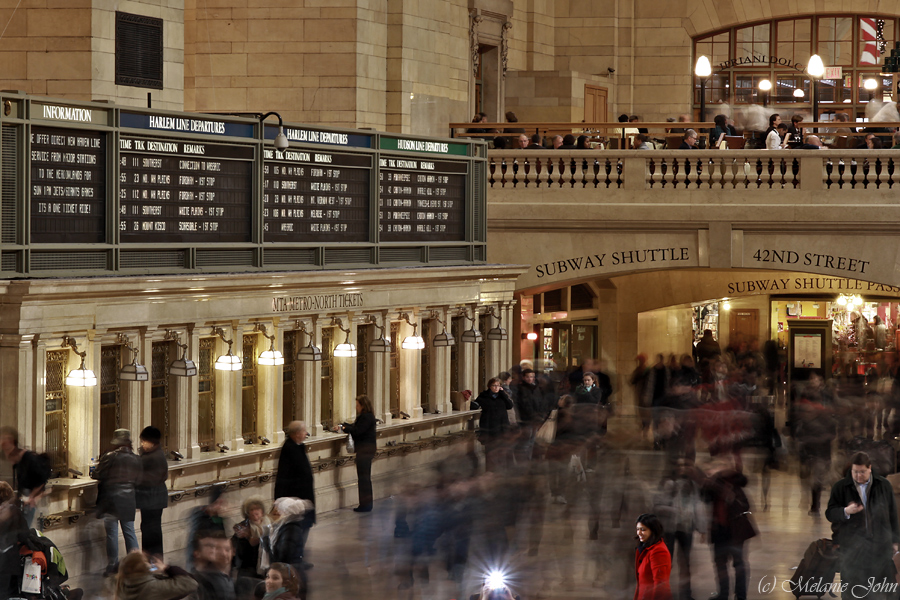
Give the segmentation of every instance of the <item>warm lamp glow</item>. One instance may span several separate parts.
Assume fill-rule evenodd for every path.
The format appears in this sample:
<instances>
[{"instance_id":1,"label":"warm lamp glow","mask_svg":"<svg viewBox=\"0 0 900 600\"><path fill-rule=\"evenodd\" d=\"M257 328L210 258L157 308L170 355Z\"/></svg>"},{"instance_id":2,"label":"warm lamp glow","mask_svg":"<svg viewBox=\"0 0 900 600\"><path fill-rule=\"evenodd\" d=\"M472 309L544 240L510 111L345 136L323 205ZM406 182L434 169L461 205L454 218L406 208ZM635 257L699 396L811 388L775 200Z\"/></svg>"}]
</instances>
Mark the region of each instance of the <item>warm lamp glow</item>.
<instances>
[{"instance_id":1,"label":"warm lamp glow","mask_svg":"<svg viewBox=\"0 0 900 600\"><path fill-rule=\"evenodd\" d=\"M873 78L869 78L864 81L864 88L869 91L875 91L878 87L878 81Z\"/></svg>"},{"instance_id":2,"label":"warm lamp glow","mask_svg":"<svg viewBox=\"0 0 900 600\"><path fill-rule=\"evenodd\" d=\"M805 96L805 92L800 88L796 88L793 92L793 96L796 98L802 98Z\"/></svg>"},{"instance_id":3,"label":"warm lamp glow","mask_svg":"<svg viewBox=\"0 0 900 600\"><path fill-rule=\"evenodd\" d=\"M809 59L807 67L807 73L814 78L821 78L825 73L825 67L821 57L815 53Z\"/></svg>"},{"instance_id":4,"label":"warm lamp glow","mask_svg":"<svg viewBox=\"0 0 900 600\"><path fill-rule=\"evenodd\" d=\"M697 60L695 67L695 74L696 76L705 78L710 76L712 71L711 66L709 59L705 55L701 55Z\"/></svg>"},{"instance_id":5,"label":"warm lamp glow","mask_svg":"<svg viewBox=\"0 0 900 600\"><path fill-rule=\"evenodd\" d=\"M759 82L758 86L761 91L767 92L771 90L772 89L772 85L771 81L767 79L764 79Z\"/></svg>"},{"instance_id":6,"label":"warm lamp glow","mask_svg":"<svg viewBox=\"0 0 900 600\"><path fill-rule=\"evenodd\" d=\"M535 332L530 332L526 334L526 339L533 342L538 340L538 334Z\"/></svg>"}]
</instances>

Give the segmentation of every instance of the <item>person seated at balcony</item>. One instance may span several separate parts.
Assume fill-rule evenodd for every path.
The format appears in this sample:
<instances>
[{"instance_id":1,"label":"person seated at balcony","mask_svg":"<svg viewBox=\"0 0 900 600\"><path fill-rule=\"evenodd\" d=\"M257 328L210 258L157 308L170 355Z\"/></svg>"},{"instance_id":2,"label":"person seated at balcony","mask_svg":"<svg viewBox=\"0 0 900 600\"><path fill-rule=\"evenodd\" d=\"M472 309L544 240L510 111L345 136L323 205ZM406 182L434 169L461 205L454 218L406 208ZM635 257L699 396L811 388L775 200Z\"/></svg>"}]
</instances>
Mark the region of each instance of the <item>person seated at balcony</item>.
<instances>
[{"instance_id":1,"label":"person seated at balcony","mask_svg":"<svg viewBox=\"0 0 900 600\"><path fill-rule=\"evenodd\" d=\"M487 122L487 115L483 112L479 112L473 117L472 123L479 124ZM481 127L476 127L467 129L467 133L474 134L478 134L487 133L488 129Z\"/></svg>"},{"instance_id":2,"label":"person seated at balcony","mask_svg":"<svg viewBox=\"0 0 900 600\"><path fill-rule=\"evenodd\" d=\"M629 117L629 123L636 123L640 122L640 117L636 115L633 115ZM637 131L638 133L645 134L649 133L648 129L639 127L638 126Z\"/></svg>"},{"instance_id":3,"label":"person seated at balcony","mask_svg":"<svg viewBox=\"0 0 900 600\"><path fill-rule=\"evenodd\" d=\"M697 147L698 133L693 129L687 129L684 133L683 140L681 146L678 148L681 150L699 149Z\"/></svg>"},{"instance_id":4,"label":"person seated at balcony","mask_svg":"<svg viewBox=\"0 0 900 600\"><path fill-rule=\"evenodd\" d=\"M799 146L799 149L804 149L819 150L825 148L819 137L814 135L809 135L811 136L807 136L805 143Z\"/></svg>"},{"instance_id":5,"label":"person seated at balcony","mask_svg":"<svg viewBox=\"0 0 900 600\"><path fill-rule=\"evenodd\" d=\"M568 150L573 150L577 149L575 136L572 134L568 134L563 137L562 145L557 149Z\"/></svg>"},{"instance_id":6,"label":"person seated at balcony","mask_svg":"<svg viewBox=\"0 0 900 600\"><path fill-rule=\"evenodd\" d=\"M542 136L536 132L531 138L530 144L526 147L529 149L541 150L545 149Z\"/></svg>"},{"instance_id":7,"label":"person seated at balcony","mask_svg":"<svg viewBox=\"0 0 900 600\"><path fill-rule=\"evenodd\" d=\"M498 136L493 139L493 149L507 149L507 138L503 136Z\"/></svg>"},{"instance_id":8,"label":"person seated at balcony","mask_svg":"<svg viewBox=\"0 0 900 600\"><path fill-rule=\"evenodd\" d=\"M516 115L513 111L507 111L505 114L506 121L509 123L518 123L518 119ZM504 132L508 134L511 133L517 134L521 133L525 133L525 129L520 127L505 127Z\"/></svg>"},{"instance_id":9,"label":"person seated at balcony","mask_svg":"<svg viewBox=\"0 0 900 600\"><path fill-rule=\"evenodd\" d=\"M523 133L515 138L516 145L515 143L514 149L527 149L530 144L530 138L525 134Z\"/></svg>"},{"instance_id":10,"label":"person seated at balcony","mask_svg":"<svg viewBox=\"0 0 900 600\"><path fill-rule=\"evenodd\" d=\"M863 141L862 141L857 145L857 149L866 149L870 150L877 149L882 149L883 147L881 140L872 133L867 133Z\"/></svg>"},{"instance_id":11,"label":"person seated at balcony","mask_svg":"<svg viewBox=\"0 0 900 600\"><path fill-rule=\"evenodd\" d=\"M766 135L766 149L771 150L775 150L787 148L791 136L790 136L787 125L779 122L775 128Z\"/></svg>"},{"instance_id":12,"label":"person seated at balcony","mask_svg":"<svg viewBox=\"0 0 900 600\"><path fill-rule=\"evenodd\" d=\"M897 131L892 134L893 145L890 149L900 149L900 131Z\"/></svg>"},{"instance_id":13,"label":"person seated at balcony","mask_svg":"<svg viewBox=\"0 0 900 600\"><path fill-rule=\"evenodd\" d=\"M581 150L588 150L592 149L587 135L580 135L577 139L575 145L576 149Z\"/></svg>"},{"instance_id":14,"label":"person seated at balcony","mask_svg":"<svg viewBox=\"0 0 900 600\"><path fill-rule=\"evenodd\" d=\"M636 146L635 149L640 150L650 150L654 149L649 140L649 136L642 133L635 136L635 142Z\"/></svg>"},{"instance_id":15,"label":"person seated at balcony","mask_svg":"<svg viewBox=\"0 0 900 600\"><path fill-rule=\"evenodd\" d=\"M793 139L798 140L803 139L803 130L800 124L804 119L803 115L799 114L794 114L791 118L791 123L788 127L788 131L791 135Z\"/></svg>"},{"instance_id":16,"label":"person seated at balcony","mask_svg":"<svg viewBox=\"0 0 900 600\"><path fill-rule=\"evenodd\" d=\"M835 113L834 121L840 126L835 129L835 133L844 134L855 133L857 129L844 125L849 122L849 115L845 113Z\"/></svg>"},{"instance_id":17,"label":"person seated at balcony","mask_svg":"<svg viewBox=\"0 0 900 600\"><path fill-rule=\"evenodd\" d=\"M677 117L677 123L685 123L690 122L690 117L686 114L682 114ZM686 129L682 128L672 128L667 131L670 133L684 133Z\"/></svg>"},{"instance_id":18,"label":"person seated at balcony","mask_svg":"<svg viewBox=\"0 0 900 600\"><path fill-rule=\"evenodd\" d=\"M727 117L723 114L718 114L714 119L716 126L712 129L710 138L712 147L717 147L724 139L724 137L732 135L727 122Z\"/></svg>"},{"instance_id":19,"label":"person seated at balcony","mask_svg":"<svg viewBox=\"0 0 900 600\"><path fill-rule=\"evenodd\" d=\"M561 147L564 143L564 138L559 135L555 135L552 141L553 148L554 150L558 149L562 148Z\"/></svg>"}]
</instances>

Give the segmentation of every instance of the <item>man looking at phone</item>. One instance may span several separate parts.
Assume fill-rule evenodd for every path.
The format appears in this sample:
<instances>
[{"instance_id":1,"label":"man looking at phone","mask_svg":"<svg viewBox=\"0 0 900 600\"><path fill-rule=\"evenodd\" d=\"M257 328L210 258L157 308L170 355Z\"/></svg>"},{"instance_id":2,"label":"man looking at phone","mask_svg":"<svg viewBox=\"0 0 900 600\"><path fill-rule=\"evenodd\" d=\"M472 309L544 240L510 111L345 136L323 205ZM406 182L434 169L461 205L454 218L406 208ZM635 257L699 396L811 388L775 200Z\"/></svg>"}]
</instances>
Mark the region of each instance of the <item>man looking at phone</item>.
<instances>
[{"instance_id":1,"label":"man looking at phone","mask_svg":"<svg viewBox=\"0 0 900 600\"><path fill-rule=\"evenodd\" d=\"M895 582L892 555L900 549L900 528L892 486L885 478L873 472L869 456L863 452L858 452L851 459L848 475L834 484L826 512L827 519L832 523L833 539L840 549L841 596L846 600L856 600L863 597L869 598L870 585Z\"/></svg>"}]
</instances>

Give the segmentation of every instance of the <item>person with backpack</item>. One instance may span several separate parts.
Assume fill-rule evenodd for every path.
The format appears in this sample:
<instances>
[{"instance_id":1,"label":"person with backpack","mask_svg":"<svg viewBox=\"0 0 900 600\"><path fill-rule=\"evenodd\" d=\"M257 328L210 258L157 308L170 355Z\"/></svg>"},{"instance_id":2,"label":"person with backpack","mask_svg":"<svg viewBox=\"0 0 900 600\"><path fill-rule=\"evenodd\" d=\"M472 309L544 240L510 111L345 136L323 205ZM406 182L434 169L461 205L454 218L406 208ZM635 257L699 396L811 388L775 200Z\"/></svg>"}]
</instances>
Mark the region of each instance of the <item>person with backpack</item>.
<instances>
[{"instance_id":1,"label":"person with backpack","mask_svg":"<svg viewBox=\"0 0 900 600\"><path fill-rule=\"evenodd\" d=\"M38 502L45 492L47 483L51 474L51 467L49 457L19 447L19 438L17 430L13 427L5 426L0 429L0 449L13 466L17 499L22 501L24 516L29 528L33 526L33 522L37 509Z\"/></svg>"}]
</instances>

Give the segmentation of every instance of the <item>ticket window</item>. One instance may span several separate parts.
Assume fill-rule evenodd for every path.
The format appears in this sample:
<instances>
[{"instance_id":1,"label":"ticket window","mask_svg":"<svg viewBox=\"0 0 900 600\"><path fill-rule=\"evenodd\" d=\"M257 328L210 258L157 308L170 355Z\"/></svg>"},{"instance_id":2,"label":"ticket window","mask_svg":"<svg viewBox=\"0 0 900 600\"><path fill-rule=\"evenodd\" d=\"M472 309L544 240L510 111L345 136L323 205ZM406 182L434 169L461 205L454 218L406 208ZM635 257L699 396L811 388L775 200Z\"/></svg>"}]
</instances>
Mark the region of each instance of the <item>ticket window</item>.
<instances>
[{"instance_id":1,"label":"ticket window","mask_svg":"<svg viewBox=\"0 0 900 600\"><path fill-rule=\"evenodd\" d=\"M555 323L543 325L539 330L541 369L550 370L556 369L563 370L581 365L587 358L596 358L599 354L599 329L596 323Z\"/></svg>"}]
</instances>

